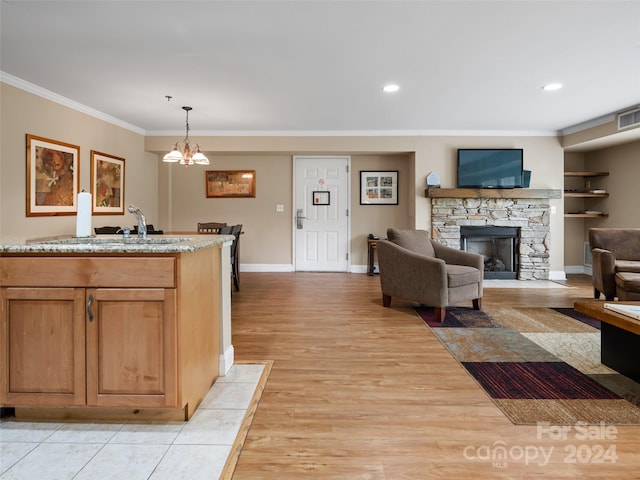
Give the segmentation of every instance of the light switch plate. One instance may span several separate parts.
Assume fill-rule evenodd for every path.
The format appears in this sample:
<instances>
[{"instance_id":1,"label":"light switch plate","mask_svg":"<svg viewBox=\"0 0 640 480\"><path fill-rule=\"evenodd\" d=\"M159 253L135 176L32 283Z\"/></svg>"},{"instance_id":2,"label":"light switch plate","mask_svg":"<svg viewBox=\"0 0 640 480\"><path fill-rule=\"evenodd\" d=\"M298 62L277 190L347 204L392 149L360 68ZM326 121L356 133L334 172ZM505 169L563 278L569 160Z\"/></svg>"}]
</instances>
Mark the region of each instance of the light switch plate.
<instances>
[{"instance_id":1,"label":"light switch plate","mask_svg":"<svg viewBox=\"0 0 640 480\"><path fill-rule=\"evenodd\" d=\"M282 204L276 204L276 212L280 213L284 212L284 205Z\"/></svg>"}]
</instances>

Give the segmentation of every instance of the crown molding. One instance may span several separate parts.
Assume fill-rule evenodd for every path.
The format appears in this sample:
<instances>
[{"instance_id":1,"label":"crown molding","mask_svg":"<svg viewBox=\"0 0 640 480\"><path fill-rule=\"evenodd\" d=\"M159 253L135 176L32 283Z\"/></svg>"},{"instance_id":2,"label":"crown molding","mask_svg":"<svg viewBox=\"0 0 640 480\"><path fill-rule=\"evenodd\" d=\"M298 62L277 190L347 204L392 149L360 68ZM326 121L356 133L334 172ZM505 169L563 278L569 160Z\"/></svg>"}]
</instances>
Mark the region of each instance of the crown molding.
<instances>
[{"instance_id":1,"label":"crown molding","mask_svg":"<svg viewBox=\"0 0 640 480\"><path fill-rule=\"evenodd\" d=\"M207 136L232 137L236 136L255 137L280 137L284 136L291 137L367 137L371 136L384 137L393 137L412 136L416 137L435 136L452 136L459 137L463 136L480 137L510 136L517 137L558 136L557 131L527 131L463 130L374 130L330 131L305 131L299 130L263 131L189 130L190 136ZM184 135L184 130L151 130L146 132L146 136L167 136Z\"/></svg>"},{"instance_id":2,"label":"crown molding","mask_svg":"<svg viewBox=\"0 0 640 480\"><path fill-rule=\"evenodd\" d=\"M118 119L102 112L50 91L36 85L4 72L0 71L0 80L1 82L28 92L82 113L141 135L145 135L145 130L141 128Z\"/></svg>"}]
</instances>

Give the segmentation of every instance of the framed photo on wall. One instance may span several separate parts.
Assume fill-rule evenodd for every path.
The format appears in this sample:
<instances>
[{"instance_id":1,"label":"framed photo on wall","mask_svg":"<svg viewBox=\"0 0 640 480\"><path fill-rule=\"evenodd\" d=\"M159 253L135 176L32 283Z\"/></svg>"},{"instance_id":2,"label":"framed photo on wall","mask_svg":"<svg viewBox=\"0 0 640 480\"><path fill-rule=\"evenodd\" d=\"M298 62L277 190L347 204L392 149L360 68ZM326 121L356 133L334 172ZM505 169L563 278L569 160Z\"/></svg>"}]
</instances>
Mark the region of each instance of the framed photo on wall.
<instances>
[{"instance_id":1,"label":"framed photo on wall","mask_svg":"<svg viewBox=\"0 0 640 480\"><path fill-rule=\"evenodd\" d=\"M256 170L218 170L214 171L205 171L206 187L206 198L254 198L256 195Z\"/></svg>"},{"instance_id":2,"label":"framed photo on wall","mask_svg":"<svg viewBox=\"0 0 640 480\"><path fill-rule=\"evenodd\" d=\"M108 215L120 214L124 215L124 199L125 159L123 158L91 150L91 178L92 212L95 215Z\"/></svg>"},{"instance_id":3,"label":"framed photo on wall","mask_svg":"<svg viewBox=\"0 0 640 480\"><path fill-rule=\"evenodd\" d=\"M312 195L313 205L322 206L326 206L330 205L330 192L328 191L312 191Z\"/></svg>"},{"instance_id":4,"label":"framed photo on wall","mask_svg":"<svg viewBox=\"0 0 640 480\"><path fill-rule=\"evenodd\" d=\"M393 171L360 171L360 205L398 205L398 170Z\"/></svg>"},{"instance_id":5,"label":"framed photo on wall","mask_svg":"<svg viewBox=\"0 0 640 480\"><path fill-rule=\"evenodd\" d=\"M26 216L76 215L77 209L77 196L79 189L79 169L80 147L75 145L27 134L26 139Z\"/></svg>"}]
</instances>

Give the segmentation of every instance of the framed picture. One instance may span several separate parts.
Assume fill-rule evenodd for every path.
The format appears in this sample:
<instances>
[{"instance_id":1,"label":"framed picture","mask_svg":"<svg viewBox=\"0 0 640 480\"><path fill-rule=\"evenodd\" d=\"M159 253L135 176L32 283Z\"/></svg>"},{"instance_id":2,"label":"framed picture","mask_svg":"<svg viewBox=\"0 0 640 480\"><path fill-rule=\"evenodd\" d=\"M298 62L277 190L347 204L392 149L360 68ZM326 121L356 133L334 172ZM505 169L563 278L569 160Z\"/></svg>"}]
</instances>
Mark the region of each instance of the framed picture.
<instances>
[{"instance_id":1,"label":"framed picture","mask_svg":"<svg viewBox=\"0 0 640 480\"><path fill-rule=\"evenodd\" d=\"M111 155L91 150L91 179L92 211L94 215L115 215L120 214L124 215L124 199L125 159Z\"/></svg>"},{"instance_id":2,"label":"framed picture","mask_svg":"<svg viewBox=\"0 0 640 480\"><path fill-rule=\"evenodd\" d=\"M325 206L330 205L330 192L328 191L313 191L312 193L313 205Z\"/></svg>"},{"instance_id":3,"label":"framed picture","mask_svg":"<svg viewBox=\"0 0 640 480\"><path fill-rule=\"evenodd\" d=\"M27 134L26 139L26 216L75 215L77 210L77 196L79 189L79 167L80 147L75 145Z\"/></svg>"},{"instance_id":4,"label":"framed picture","mask_svg":"<svg viewBox=\"0 0 640 480\"><path fill-rule=\"evenodd\" d=\"M218 170L216 171L205 171L206 185L206 198L235 198L256 197L256 170Z\"/></svg>"},{"instance_id":5,"label":"framed picture","mask_svg":"<svg viewBox=\"0 0 640 480\"><path fill-rule=\"evenodd\" d=\"M398 170L394 171L360 171L360 205L398 205Z\"/></svg>"}]
</instances>

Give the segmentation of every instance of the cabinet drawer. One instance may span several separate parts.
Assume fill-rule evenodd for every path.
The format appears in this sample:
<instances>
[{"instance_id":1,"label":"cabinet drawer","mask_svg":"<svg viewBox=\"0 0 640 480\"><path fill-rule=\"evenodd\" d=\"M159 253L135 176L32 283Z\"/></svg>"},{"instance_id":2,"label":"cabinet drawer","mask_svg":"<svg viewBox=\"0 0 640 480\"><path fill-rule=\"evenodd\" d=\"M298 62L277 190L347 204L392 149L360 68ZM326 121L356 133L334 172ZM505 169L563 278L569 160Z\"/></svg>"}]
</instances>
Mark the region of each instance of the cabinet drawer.
<instances>
[{"instance_id":1,"label":"cabinet drawer","mask_svg":"<svg viewBox=\"0 0 640 480\"><path fill-rule=\"evenodd\" d=\"M4 286L37 287L104 287L175 288L176 284L175 265L177 260L173 257L0 257L0 283Z\"/></svg>"}]
</instances>

